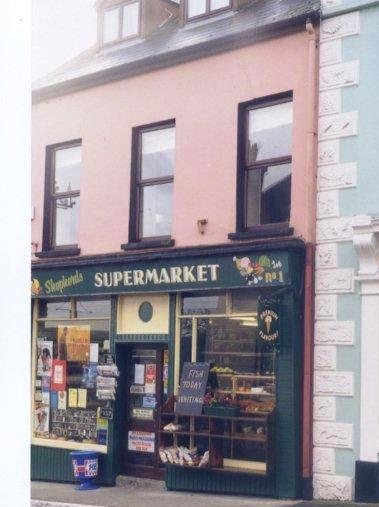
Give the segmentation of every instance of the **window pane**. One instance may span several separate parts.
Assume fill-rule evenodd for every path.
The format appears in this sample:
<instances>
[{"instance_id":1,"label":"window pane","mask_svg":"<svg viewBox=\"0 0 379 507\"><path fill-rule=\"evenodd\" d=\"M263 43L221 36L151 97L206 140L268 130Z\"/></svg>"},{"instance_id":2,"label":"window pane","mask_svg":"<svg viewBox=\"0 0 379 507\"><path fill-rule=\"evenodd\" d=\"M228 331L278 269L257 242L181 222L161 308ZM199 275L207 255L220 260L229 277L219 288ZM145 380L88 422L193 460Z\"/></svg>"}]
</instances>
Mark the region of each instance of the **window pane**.
<instances>
[{"instance_id":1,"label":"window pane","mask_svg":"<svg viewBox=\"0 0 379 507\"><path fill-rule=\"evenodd\" d=\"M110 317L111 308L111 304L110 299L102 300L104 299L76 299L76 317L84 318L101 317Z\"/></svg>"},{"instance_id":2,"label":"window pane","mask_svg":"<svg viewBox=\"0 0 379 507\"><path fill-rule=\"evenodd\" d=\"M106 43L111 42L118 39L119 35L119 8L108 10L104 12L103 35L103 42Z\"/></svg>"},{"instance_id":3,"label":"window pane","mask_svg":"<svg viewBox=\"0 0 379 507\"><path fill-rule=\"evenodd\" d=\"M179 379L181 376L184 362L191 362L192 335L192 319L181 319L180 322L180 368Z\"/></svg>"},{"instance_id":4,"label":"window pane","mask_svg":"<svg viewBox=\"0 0 379 507\"><path fill-rule=\"evenodd\" d=\"M55 202L56 209L55 218L55 246L72 245L77 244L77 231L80 199L78 195L73 197L58 199Z\"/></svg>"},{"instance_id":5,"label":"window pane","mask_svg":"<svg viewBox=\"0 0 379 507\"><path fill-rule=\"evenodd\" d=\"M246 205L246 226L249 227L260 224L261 193L261 170L259 169L248 171L247 176L247 182Z\"/></svg>"},{"instance_id":6,"label":"window pane","mask_svg":"<svg viewBox=\"0 0 379 507\"><path fill-rule=\"evenodd\" d=\"M71 305L69 300L64 300L58 301L56 300L52 301L40 300L39 305L39 316L42 318L52 318L56 317L61 318L69 318Z\"/></svg>"},{"instance_id":7,"label":"window pane","mask_svg":"<svg viewBox=\"0 0 379 507\"><path fill-rule=\"evenodd\" d=\"M248 151L247 156L247 162L250 164L256 161L291 155L292 135L292 102L288 102L249 111Z\"/></svg>"},{"instance_id":8,"label":"window pane","mask_svg":"<svg viewBox=\"0 0 379 507\"><path fill-rule=\"evenodd\" d=\"M263 169L251 170L248 174L247 214L247 227L260 224L276 223L288 221L290 217L291 174L291 164L282 164L284 165L272 166Z\"/></svg>"},{"instance_id":9,"label":"window pane","mask_svg":"<svg viewBox=\"0 0 379 507\"><path fill-rule=\"evenodd\" d=\"M174 166L175 131L174 127L156 130L149 132L142 133L142 146L141 169L141 175L142 179L156 178L173 174Z\"/></svg>"},{"instance_id":10,"label":"window pane","mask_svg":"<svg viewBox=\"0 0 379 507\"><path fill-rule=\"evenodd\" d=\"M210 7L211 11L227 7L229 7L230 3L230 1L228 0L211 0L211 2Z\"/></svg>"},{"instance_id":11,"label":"window pane","mask_svg":"<svg viewBox=\"0 0 379 507\"><path fill-rule=\"evenodd\" d=\"M55 177L54 190L56 193L61 192L65 192L73 190L80 190L81 166L81 146L76 146L70 148L55 150Z\"/></svg>"},{"instance_id":12,"label":"window pane","mask_svg":"<svg viewBox=\"0 0 379 507\"><path fill-rule=\"evenodd\" d=\"M232 313L249 313L257 311L257 294L248 289L240 289L232 291Z\"/></svg>"},{"instance_id":13,"label":"window pane","mask_svg":"<svg viewBox=\"0 0 379 507\"><path fill-rule=\"evenodd\" d=\"M123 21L122 36L127 37L133 35L137 35L139 32L139 4L140 3L137 2L124 6L123 11Z\"/></svg>"},{"instance_id":14,"label":"window pane","mask_svg":"<svg viewBox=\"0 0 379 507\"><path fill-rule=\"evenodd\" d=\"M225 293L219 291L215 293L208 291L205 293L188 293L183 295L182 300L182 314L186 315L219 314L223 314L226 310L226 297Z\"/></svg>"},{"instance_id":15,"label":"window pane","mask_svg":"<svg viewBox=\"0 0 379 507\"><path fill-rule=\"evenodd\" d=\"M142 198L141 237L169 236L171 234L172 214L172 199L173 185L171 182L166 184L149 186L142 188Z\"/></svg>"},{"instance_id":16,"label":"window pane","mask_svg":"<svg viewBox=\"0 0 379 507\"><path fill-rule=\"evenodd\" d=\"M291 164L269 167L268 167L263 176L261 210L261 223L275 223L288 221L290 217L290 204L291 182Z\"/></svg>"},{"instance_id":17,"label":"window pane","mask_svg":"<svg viewBox=\"0 0 379 507\"><path fill-rule=\"evenodd\" d=\"M206 0L188 0L188 18L189 18L207 13L206 12Z\"/></svg>"}]
</instances>

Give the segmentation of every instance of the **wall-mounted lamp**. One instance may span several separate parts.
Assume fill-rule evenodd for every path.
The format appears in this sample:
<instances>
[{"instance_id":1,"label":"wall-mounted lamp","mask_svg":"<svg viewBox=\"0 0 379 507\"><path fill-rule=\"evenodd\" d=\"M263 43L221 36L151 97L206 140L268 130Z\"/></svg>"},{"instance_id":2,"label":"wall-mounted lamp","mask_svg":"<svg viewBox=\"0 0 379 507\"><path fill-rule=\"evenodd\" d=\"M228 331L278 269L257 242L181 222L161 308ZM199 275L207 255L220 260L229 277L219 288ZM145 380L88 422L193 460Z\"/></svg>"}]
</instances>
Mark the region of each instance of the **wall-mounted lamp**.
<instances>
[{"instance_id":1,"label":"wall-mounted lamp","mask_svg":"<svg viewBox=\"0 0 379 507\"><path fill-rule=\"evenodd\" d=\"M208 222L208 220L206 219L199 219L197 222L197 224L198 230L200 234L204 234L205 233L205 229Z\"/></svg>"},{"instance_id":2,"label":"wall-mounted lamp","mask_svg":"<svg viewBox=\"0 0 379 507\"><path fill-rule=\"evenodd\" d=\"M38 246L38 242L32 241L31 240L31 245L34 249L34 253L37 252Z\"/></svg>"}]
</instances>

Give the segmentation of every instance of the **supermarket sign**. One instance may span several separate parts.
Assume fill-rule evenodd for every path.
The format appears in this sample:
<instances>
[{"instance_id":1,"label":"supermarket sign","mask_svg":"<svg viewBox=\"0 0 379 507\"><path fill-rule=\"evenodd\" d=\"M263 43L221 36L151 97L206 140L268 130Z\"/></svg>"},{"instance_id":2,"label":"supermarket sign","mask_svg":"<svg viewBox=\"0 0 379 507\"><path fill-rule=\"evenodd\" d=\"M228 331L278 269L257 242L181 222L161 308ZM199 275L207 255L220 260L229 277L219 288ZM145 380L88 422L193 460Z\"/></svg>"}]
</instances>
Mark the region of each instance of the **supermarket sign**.
<instances>
[{"instance_id":1,"label":"supermarket sign","mask_svg":"<svg viewBox=\"0 0 379 507\"><path fill-rule=\"evenodd\" d=\"M35 268L32 273L31 292L34 297L68 296L98 294L127 293L163 291L172 291L242 287L262 287L281 286L290 284L289 263L289 253L280 251L268 253L244 253L239 256L227 254L192 258L173 258L155 261L138 261L92 266L79 266L72 268Z\"/></svg>"},{"instance_id":2,"label":"supermarket sign","mask_svg":"<svg viewBox=\"0 0 379 507\"><path fill-rule=\"evenodd\" d=\"M146 432L140 431L128 431L128 450L131 451L143 452L154 453L155 451L155 433Z\"/></svg>"}]
</instances>

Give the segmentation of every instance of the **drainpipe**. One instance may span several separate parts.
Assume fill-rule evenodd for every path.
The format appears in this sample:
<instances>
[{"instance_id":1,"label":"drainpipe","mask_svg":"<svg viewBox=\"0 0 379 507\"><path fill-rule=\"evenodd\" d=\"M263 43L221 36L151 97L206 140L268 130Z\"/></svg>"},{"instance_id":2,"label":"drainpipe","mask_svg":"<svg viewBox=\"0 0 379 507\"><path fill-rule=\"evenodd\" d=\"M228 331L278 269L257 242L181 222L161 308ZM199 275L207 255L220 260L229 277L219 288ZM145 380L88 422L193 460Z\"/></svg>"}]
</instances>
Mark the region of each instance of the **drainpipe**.
<instances>
[{"instance_id":1,"label":"drainpipe","mask_svg":"<svg viewBox=\"0 0 379 507\"><path fill-rule=\"evenodd\" d=\"M302 419L302 462L303 498L312 500L313 496L312 476L313 472L313 365L314 343L314 264L316 209L317 144L317 121L318 99L318 32L309 18L306 23L306 31L308 35L307 99L308 108L307 115L306 171L307 179L307 207L308 211L307 222L307 237L309 241L306 246L304 290L304 333L303 366Z\"/></svg>"}]
</instances>

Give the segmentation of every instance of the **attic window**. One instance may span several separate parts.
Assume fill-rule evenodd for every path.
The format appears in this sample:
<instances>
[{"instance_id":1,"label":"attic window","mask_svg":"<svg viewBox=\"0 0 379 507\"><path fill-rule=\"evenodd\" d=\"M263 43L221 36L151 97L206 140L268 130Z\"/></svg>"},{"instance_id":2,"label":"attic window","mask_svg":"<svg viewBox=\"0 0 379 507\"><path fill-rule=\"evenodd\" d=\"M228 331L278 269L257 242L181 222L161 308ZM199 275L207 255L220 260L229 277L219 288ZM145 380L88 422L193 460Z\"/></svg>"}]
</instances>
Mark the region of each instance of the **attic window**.
<instances>
[{"instance_id":1,"label":"attic window","mask_svg":"<svg viewBox=\"0 0 379 507\"><path fill-rule=\"evenodd\" d=\"M187 20L193 20L207 16L213 14L226 10L230 9L232 6L232 0L186 0L186 16Z\"/></svg>"},{"instance_id":2,"label":"attic window","mask_svg":"<svg viewBox=\"0 0 379 507\"><path fill-rule=\"evenodd\" d=\"M103 14L102 33L102 40L103 44L107 44L133 37L138 36L140 32L140 1L133 1L131 2L123 3L111 8L105 10Z\"/></svg>"}]
</instances>

